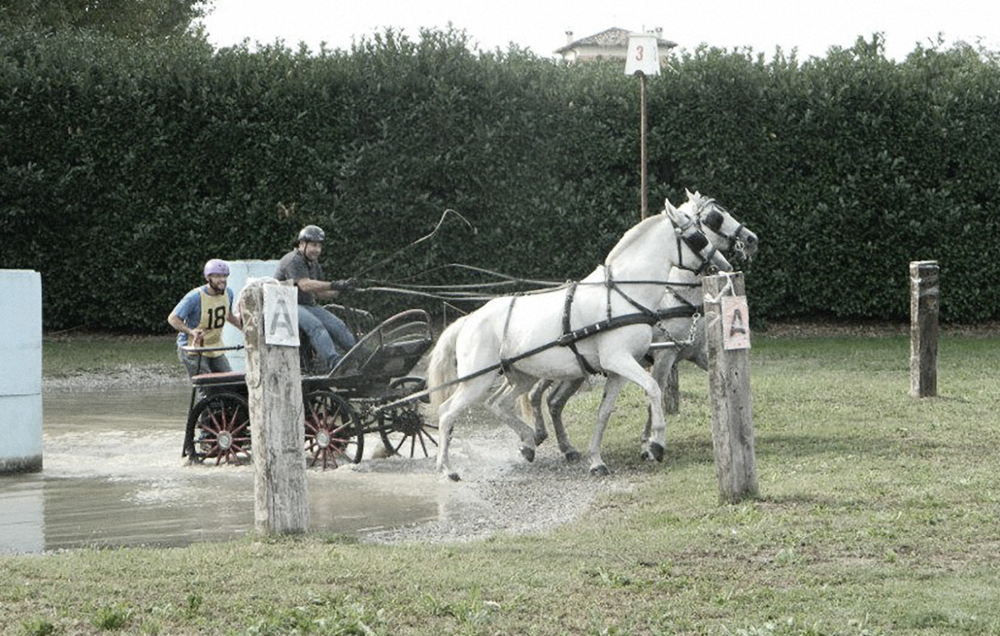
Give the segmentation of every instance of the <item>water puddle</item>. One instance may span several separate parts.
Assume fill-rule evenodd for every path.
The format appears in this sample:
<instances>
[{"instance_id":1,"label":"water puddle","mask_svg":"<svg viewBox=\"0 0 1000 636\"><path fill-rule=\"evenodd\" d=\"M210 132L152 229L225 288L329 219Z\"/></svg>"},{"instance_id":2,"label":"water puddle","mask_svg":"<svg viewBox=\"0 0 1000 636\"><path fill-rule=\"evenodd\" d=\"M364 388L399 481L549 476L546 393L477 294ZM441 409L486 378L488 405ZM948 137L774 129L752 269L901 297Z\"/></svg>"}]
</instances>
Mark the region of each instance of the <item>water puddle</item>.
<instances>
[{"instance_id":1,"label":"water puddle","mask_svg":"<svg viewBox=\"0 0 1000 636\"><path fill-rule=\"evenodd\" d=\"M150 545L175 546L240 537L253 528L254 479L252 466L188 465L181 455L184 424L190 401L190 390L182 385L129 391L57 392L44 394L44 469L41 473L0 477L0 552L39 552L64 548ZM432 521L451 514L463 514L478 503L469 499L467 491L453 487L434 474L434 457L413 460L397 458L367 459L359 465L330 470L307 469L310 509L310 532L356 535ZM366 445L376 446L376 439L366 439Z\"/></svg>"}]
</instances>

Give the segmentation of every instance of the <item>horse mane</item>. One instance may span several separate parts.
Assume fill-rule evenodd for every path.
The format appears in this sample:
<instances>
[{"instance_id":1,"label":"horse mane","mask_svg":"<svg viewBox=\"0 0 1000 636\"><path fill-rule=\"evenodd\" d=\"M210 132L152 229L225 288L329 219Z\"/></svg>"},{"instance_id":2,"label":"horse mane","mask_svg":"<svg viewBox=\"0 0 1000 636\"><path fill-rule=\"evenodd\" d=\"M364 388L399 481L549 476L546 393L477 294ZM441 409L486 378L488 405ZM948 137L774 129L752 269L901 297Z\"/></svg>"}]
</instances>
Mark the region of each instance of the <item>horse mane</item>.
<instances>
[{"instance_id":1,"label":"horse mane","mask_svg":"<svg viewBox=\"0 0 1000 636\"><path fill-rule=\"evenodd\" d=\"M605 265L610 265L613 260L639 238L651 227L656 224L665 220L665 214L661 213L656 215L648 217L628 230L609 253L605 260Z\"/></svg>"}]
</instances>

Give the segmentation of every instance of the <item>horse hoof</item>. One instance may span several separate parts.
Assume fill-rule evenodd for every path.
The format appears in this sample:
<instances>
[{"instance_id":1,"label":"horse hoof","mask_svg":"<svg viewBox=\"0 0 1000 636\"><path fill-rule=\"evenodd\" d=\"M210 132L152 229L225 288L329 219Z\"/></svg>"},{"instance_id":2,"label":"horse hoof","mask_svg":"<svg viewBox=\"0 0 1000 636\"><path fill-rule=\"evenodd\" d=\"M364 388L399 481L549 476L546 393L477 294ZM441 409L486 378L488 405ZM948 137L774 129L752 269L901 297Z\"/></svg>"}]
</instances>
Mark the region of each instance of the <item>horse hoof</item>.
<instances>
[{"instance_id":1,"label":"horse hoof","mask_svg":"<svg viewBox=\"0 0 1000 636\"><path fill-rule=\"evenodd\" d=\"M565 458L567 462L572 463L578 462L583 458L580 452L576 450L565 453Z\"/></svg>"},{"instance_id":2,"label":"horse hoof","mask_svg":"<svg viewBox=\"0 0 1000 636\"><path fill-rule=\"evenodd\" d=\"M448 479L454 482L459 482L460 478L459 474L455 472L452 472L447 475Z\"/></svg>"},{"instance_id":3,"label":"horse hoof","mask_svg":"<svg viewBox=\"0 0 1000 636\"><path fill-rule=\"evenodd\" d=\"M590 470L591 475L597 477L602 477L609 476L610 472L606 466L602 464L598 466L592 467Z\"/></svg>"},{"instance_id":4,"label":"horse hoof","mask_svg":"<svg viewBox=\"0 0 1000 636\"><path fill-rule=\"evenodd\" d=\"M548 439L547 433L541 433L535 435L534 441L536 446L541 444Z\"/></svg>"},{"instance_id":5,"label":"horse hoof","mask_svg":"<svg viewBox=\"0 0 1000 636\"><path fill-rule=\"evenodd\" d=\"M533 448L525 447L521 447L520 451L524 458L529 462L533 462L535 458L535 451Z\"/></svg>"},{"instance_id":6,"label":"horse hoof","mask_svg":"<svg viewBox=\"0 0 1000 636\"><path fill-rule=\"evenodd\" d=\"M665 451L664 447L657 443L650 443L649 451L653 458L658 462L662 462L664 457Z\"/></svg>"},{"instance_id":7,"label":"horse hoof","mask_svg":"<svg viewBox=\"0 0 1000 636\"><path fill-rule=\"evenodd\" d=\"M650 449L643 449L640 454L640 456L642 460L651 461L654 459L652 455L649 450Z\"/></svg>"}]
</instances>

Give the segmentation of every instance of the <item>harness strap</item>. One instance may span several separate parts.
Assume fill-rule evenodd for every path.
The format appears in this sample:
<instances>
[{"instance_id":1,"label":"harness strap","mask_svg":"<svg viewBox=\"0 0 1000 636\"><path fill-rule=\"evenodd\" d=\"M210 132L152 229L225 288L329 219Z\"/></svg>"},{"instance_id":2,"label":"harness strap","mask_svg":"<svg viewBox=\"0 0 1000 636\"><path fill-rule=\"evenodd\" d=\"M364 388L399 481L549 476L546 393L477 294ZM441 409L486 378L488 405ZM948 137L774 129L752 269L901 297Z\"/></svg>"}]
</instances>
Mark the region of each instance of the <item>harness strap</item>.
<instances>
[{"instance_id":1,"label":"harness strap","mask_svg":"<svg viewBox=\"0 0 1000 636\"><path fill-rule=\"evenodd\" d=\"M571 308L577 285L577 281L571 281L568 286L564 305L563 320L563 336L571 332ZM574 341L570 342L566 345L574 355L582 371L586 374L596 374L600 372L594 368L578 350Z\"/></svg>"},{"instance_id":2,"label":"harness strap","mask_svg":"<svg viewBox=\"0 0 1000 636\"><path fill-rule=\"evenodd\" d=\"M508 310L500 343L500 372L505 374L509 371L511 362L503 357L503 349L507 341L507 336L510 322L517 296L516 295L511 297L511 301Z\"/></svg>"},{"instance_id":3,"label":"harness strap","mask_svg":"<svg viewBox=\"0 0 1000 636\"><path fill-rule=\"evenodd\" d=\"M703 312L703 306L698 306L689 304L685 306L657 310L656 315L658 320L667 320L675 318L689 318Z\"/></svg>"},{"instance_id":4,"label":"harness strap","mask_svg":"<svg viewBox=\"0 0 1000 636\"><path fill-rule=\"evenodd\" d=\"M639 324L653 325L657 319L656 315L636 313L616 317L577 329L564 334L557 339L478 370L474 372L436 386L430 387L401 399L380 406L373 409L376 414L403 404L411 403L430 394L510 366L523 359L536 355L556 346L567 346L581 339L612 329ZM664 310L668 313L675 310Z\"/></svg>"}]
</instances>

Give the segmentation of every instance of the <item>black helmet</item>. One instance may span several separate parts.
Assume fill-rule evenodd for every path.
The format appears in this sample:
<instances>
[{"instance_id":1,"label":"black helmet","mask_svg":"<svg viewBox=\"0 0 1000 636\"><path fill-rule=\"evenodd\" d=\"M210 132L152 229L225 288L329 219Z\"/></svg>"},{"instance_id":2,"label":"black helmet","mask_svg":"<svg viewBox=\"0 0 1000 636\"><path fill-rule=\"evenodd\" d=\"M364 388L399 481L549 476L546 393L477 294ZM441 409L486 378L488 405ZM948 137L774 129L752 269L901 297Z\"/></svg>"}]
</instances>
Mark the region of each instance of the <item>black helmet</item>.
<instances>
[{"instance_id":1,"label":"black helmet","mask_svg":"<svg viewBox=\"0 0 1000 636\"><path fill-rule=\"evenodd\" d=\"M323 243L325 239L325 232L319 227L315 225L307 225L300 230L296 243L297 244L302 241L306 241L319 243Z\"/></svg>"}]
</instances>

